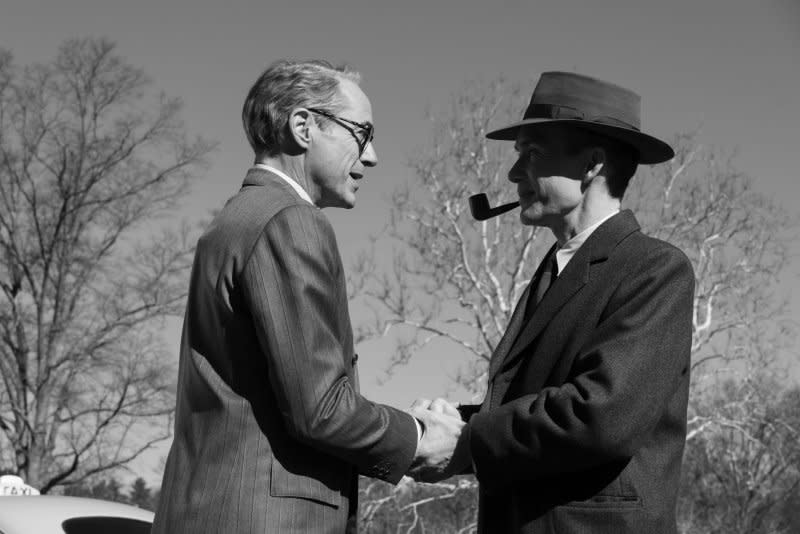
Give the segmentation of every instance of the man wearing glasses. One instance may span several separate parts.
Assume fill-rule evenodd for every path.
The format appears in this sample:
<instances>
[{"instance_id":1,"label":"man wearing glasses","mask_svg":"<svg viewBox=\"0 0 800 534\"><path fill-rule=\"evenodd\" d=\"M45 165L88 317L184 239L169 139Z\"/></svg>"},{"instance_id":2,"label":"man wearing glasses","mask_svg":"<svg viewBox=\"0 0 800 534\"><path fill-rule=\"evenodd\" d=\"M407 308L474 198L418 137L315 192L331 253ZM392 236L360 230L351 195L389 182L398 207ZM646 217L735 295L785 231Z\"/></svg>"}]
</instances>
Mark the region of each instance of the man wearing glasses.
<instances>
[{"instance_id":1,"label":"man wearing glasses","mask_svg":"<svg viewBox=\"0 0 800 534\"><path fill-rule=\"evenodd\" d=\"M377 165L370 102L358 85L358 73L320 61L279 61L268 68L251 89L244 104L243 123L257 163L247 173L242 188L222 209L198 243L190 285L181 346L174 441L169 453L153 533L237 532L336 533L355 531L358 473L396 483L412 467L417 470L445 468L463 426L460 418L421 409L406 412L368 401L359 394L343 269L333 230L320 207L354 207L359 183L367 168Z\"/></svg>"}]
</instances>

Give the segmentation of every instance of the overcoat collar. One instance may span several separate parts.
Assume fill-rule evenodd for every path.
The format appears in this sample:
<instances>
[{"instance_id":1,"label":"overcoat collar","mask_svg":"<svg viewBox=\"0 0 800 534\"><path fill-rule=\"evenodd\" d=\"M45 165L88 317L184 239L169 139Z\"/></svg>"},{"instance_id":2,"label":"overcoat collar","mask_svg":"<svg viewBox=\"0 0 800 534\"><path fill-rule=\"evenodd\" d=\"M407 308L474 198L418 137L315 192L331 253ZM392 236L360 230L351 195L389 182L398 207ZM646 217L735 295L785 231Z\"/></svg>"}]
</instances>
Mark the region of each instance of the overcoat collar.
<instances>
[{"instance_id":1,"label":"overcoat collar","mask_svg":"<svg viewBox=\"0 0 800 534\"><path fill-rule=\"evenodd\" d=\"M627 236L641 228L631 210L623 210L600 225L579 249L547 292L526 323L522 325L514 342L506 354L495 353L490 364L489 381L491 382L500 371L509 367L537 337L555 315L589 280L592 266L607 259L616 246ZM535 276L539 275L540 267Z\"/></svg>"}]
</instances>

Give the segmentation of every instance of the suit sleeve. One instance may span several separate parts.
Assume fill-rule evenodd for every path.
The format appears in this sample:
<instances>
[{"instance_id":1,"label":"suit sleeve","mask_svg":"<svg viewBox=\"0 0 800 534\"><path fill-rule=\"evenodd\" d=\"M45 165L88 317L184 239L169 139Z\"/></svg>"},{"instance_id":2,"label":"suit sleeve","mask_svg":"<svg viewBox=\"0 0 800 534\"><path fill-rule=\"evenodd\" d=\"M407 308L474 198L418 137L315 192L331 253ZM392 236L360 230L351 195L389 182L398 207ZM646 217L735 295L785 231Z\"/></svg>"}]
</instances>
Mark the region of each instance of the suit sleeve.
<instances>
[{"instance_id":1,"label":"suit sleeve","mask_svg":"<svg viewBox=\"0 0 800 534\"><path fill-rule=\"evenodd\" d=\"M348 376L345 364L346 343L352 343L349 320L342 320L348 313L342 268L332 228L320 211L311 206L292 206L281 211L266 225L243 269L243 290L259 341L267 358L269 383L289 433L298 440L355 465L362 474L383 479L393 483L398 482L412 462L417 447L417 433L413 416L396 409L371 402L360 395Z\"/></svg>"},{"instance_id":2,"label":"suit sleeve","mask_svg":"<svg viewBox=\"0 0 800 534\"><path fill-rule=\"evenodd\" d=\"M688 371L691 344L694 277L690 262L680 251L671 247L663 247L636 262L611 297L589 341L577 356L568 381L559 387L548 387L535 394L524 396L490 411L476 414L470 419L470 449L478 480L489 488L497 488L516 482L559 473L572 472L596 465L631 458L662 416L681 379Z\"/></svg>"}]
</instances>

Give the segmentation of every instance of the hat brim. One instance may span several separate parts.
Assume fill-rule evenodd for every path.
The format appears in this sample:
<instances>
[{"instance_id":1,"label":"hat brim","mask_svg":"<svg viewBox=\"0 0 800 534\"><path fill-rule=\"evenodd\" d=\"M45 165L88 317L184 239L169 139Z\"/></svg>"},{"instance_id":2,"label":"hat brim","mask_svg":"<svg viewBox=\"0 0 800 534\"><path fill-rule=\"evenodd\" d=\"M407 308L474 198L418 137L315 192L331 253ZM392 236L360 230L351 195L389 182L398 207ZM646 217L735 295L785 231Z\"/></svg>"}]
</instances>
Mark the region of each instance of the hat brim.
<instances>
[{"instance_id":1,"label":"hat brim","mask_svg":"<svg viewBox=\"0 0 800 534\"><path fill-rule=\"evenodd\" d=\"M485 137L495 140L506 140L513 141L517 139L520 128L548 124L568 124L599 133L626 143L638 151L640 164L658 164L672 159L675 155L672 147L662 140L636 130L577 119L530 118L490 132Z\"/></svg>"}]
</instances>

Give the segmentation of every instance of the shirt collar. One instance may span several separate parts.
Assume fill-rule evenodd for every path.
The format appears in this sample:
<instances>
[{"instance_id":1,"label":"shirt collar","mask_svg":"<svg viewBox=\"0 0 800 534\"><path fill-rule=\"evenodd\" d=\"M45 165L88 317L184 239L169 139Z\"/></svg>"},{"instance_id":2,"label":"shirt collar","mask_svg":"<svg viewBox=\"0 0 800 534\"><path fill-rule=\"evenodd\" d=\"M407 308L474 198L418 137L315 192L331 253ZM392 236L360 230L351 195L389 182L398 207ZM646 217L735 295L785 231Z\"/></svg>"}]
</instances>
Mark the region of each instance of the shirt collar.
<instances>
[{"instance_id":1,"label":"shirt collar","mask_svg":"<svg viewBox=\"0 0 800 534\"><path fill-rule=\"evenodd\" d=\"M561 247L556 250L556 261L558 268L558 274L560 274L581 246L600 225L613 216L620 212L618 208L597 221L570 239Z\"/></svg>"},{"instance_id":2,"label":"shirt collar","mask_svg":"<svg viewBox=\"0 0 800 534\"><path fill-rule=\"evenodd\" d=\"M293 188L302 199L312 204L314 204L307 192L294 180L284 172L271 166L261 163L256 163L254 167L271 172L281 178Z\"/></svg>"}]
</instances>

